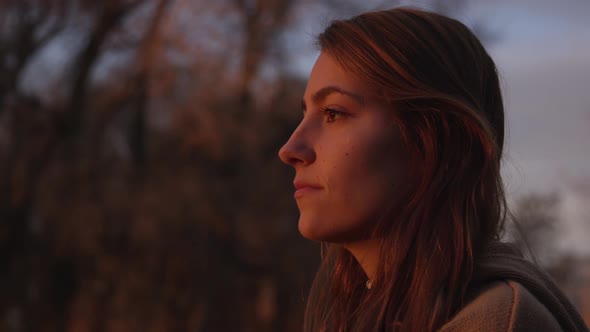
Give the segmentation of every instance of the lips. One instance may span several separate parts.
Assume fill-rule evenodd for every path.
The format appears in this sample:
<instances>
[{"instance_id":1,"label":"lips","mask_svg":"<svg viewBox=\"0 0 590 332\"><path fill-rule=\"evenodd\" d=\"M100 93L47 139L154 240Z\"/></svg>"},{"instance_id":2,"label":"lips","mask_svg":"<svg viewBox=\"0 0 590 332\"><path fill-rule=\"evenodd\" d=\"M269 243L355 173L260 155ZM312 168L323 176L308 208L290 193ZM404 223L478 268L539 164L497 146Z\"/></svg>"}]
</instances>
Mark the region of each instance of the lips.
<instances>
[{"instance_id":1,"label":"lips","mask_svg":"<svg viewBox=\"0 0 590 332\"><path fill-rule=\"evenodd\" d=\"M296 190L293 197L298 198L320 191L322 187L316 184L311 183L299 180L295 180L293 183L295 187Z\"/></svg>"}]
</instances>

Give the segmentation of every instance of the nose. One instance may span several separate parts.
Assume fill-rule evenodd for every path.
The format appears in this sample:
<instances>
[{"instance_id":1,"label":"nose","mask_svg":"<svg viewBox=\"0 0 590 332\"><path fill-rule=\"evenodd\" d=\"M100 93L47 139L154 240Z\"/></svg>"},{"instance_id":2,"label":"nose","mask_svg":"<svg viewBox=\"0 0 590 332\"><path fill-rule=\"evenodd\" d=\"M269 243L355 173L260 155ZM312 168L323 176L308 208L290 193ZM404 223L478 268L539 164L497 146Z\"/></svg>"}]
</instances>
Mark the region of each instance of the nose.
<instances>
[{"instance_id":1,"label":"nose","mask_svg":"<svg viewBox=\"0 0 590 332\"><path fill-rule=\"evenodd\" d=\"M306 165L312 163L315 159L315 153L311 145L309 135L306 135L304 130L300 125L292 134L288 141L280 148L278 155L282 162L288 165L295 167L299 165Z\"/></svg>"}]
</instances>

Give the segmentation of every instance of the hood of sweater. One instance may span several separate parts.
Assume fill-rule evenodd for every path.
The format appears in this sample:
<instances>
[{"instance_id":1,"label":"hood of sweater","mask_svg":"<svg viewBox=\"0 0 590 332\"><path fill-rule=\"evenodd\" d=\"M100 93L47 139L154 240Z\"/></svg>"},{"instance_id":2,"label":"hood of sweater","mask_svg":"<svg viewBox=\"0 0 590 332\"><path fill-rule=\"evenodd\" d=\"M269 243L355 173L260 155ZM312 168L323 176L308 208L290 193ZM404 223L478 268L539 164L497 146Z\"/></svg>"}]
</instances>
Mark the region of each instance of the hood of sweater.
<instances>
[{"instance_id":1,"label":"hood of sweater","mask_svg":"<svg viewBox=\"0 0 590 332\"><path fill-rule=\"evenodd\" d=\"M541 302L554 316L564 331L572 331L589 332L588 328L578 312L548 274L535 264L525 259L517 248L511 244L494 241L489 246L482 256L478 259L471 284L470 289L476 289L480 286L494 281L503 280L511 280L519 283L523 286Z\"/></svg>"}]
</instances>

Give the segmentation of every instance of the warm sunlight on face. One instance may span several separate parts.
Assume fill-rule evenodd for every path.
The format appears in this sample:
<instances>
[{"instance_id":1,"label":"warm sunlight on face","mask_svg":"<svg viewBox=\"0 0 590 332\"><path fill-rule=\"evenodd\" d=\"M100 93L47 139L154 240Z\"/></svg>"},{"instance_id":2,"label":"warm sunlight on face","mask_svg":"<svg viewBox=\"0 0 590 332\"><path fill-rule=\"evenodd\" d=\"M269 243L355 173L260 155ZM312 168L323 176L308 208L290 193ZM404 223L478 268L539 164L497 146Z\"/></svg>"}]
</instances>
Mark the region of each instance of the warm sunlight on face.
<instances>
[{"instance_id":1,"label":"warm sunlight on face","mask_svg":"<svg viewBox=\"0 0 590 332\"><path fill-rule=\"evenodd\" d=\"M404 178L402 167L404 157L401 152L398 134L392 120L392 110L372 103L365 87L347 74L327 55L322 53L316 62L310 76L303 100L304 117L288 141L278 153L282 161L294 167L296 171L294 184L297 190L294 195L300 212L299 231L305 237L312 240L342 243L358 241L374 225L401 192L401 182Z\"/></svg>"}]
</instances>

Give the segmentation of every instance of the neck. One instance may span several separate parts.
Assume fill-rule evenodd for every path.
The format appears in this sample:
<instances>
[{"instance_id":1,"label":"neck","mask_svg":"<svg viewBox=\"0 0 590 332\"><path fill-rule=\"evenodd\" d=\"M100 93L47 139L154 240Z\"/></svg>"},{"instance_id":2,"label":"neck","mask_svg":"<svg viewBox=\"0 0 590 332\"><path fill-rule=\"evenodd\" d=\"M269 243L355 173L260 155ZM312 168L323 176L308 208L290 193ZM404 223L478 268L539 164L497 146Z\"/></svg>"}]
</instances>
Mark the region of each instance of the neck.
<instances>
[{"instance_id":1,"label":"neck","mask_svg":"<svg viewBox=\"0 0 590 332\"><path fill-rule=\"evenodd\" d=\"M355 258L365 273L368 279L372 282L375 277L379 259L379 241L376 239L370 239L368 240L358 241L344 244L343 247L349 251Z\"/></svg>"}]
</instances>

